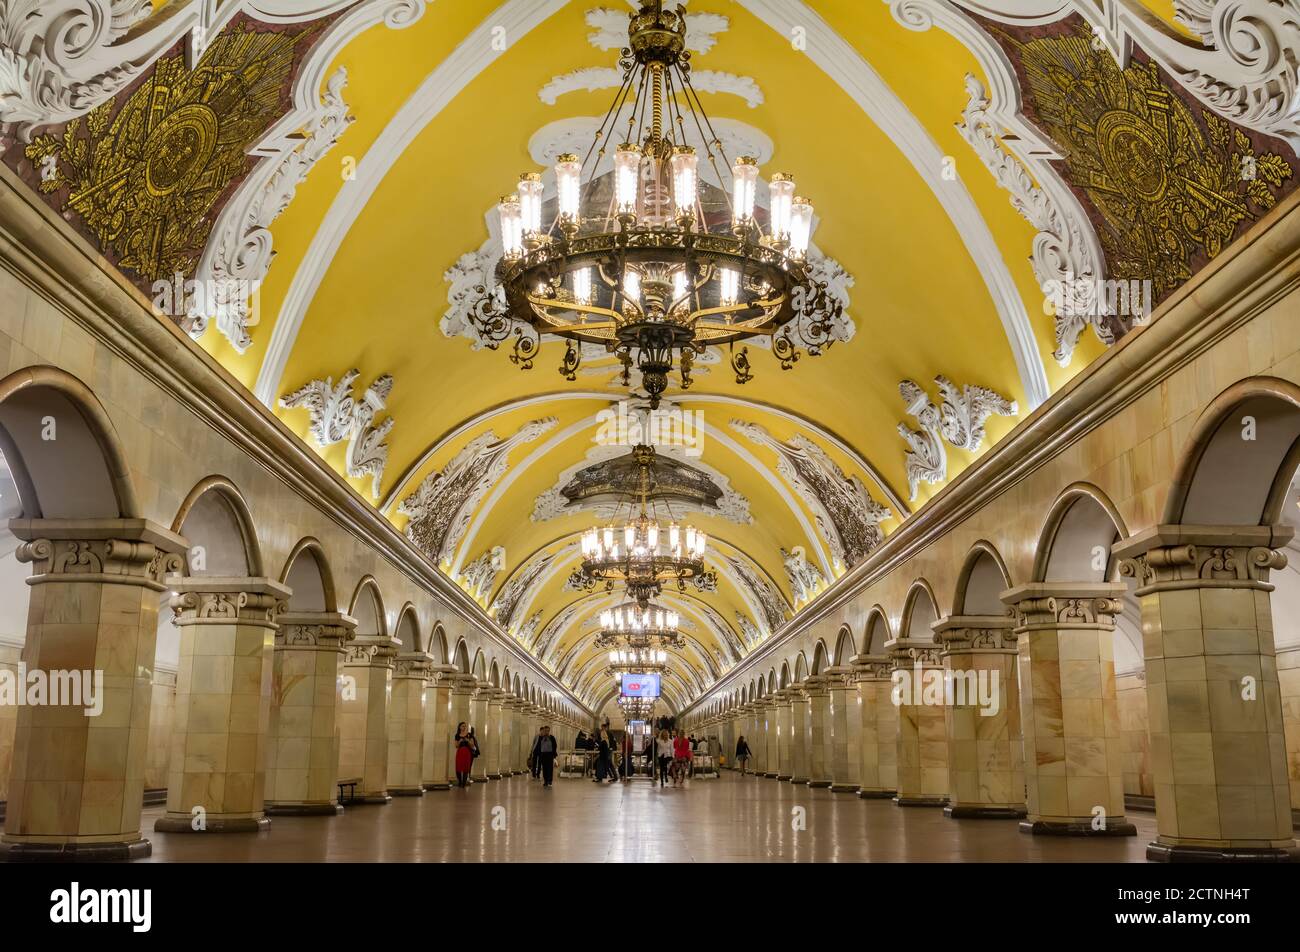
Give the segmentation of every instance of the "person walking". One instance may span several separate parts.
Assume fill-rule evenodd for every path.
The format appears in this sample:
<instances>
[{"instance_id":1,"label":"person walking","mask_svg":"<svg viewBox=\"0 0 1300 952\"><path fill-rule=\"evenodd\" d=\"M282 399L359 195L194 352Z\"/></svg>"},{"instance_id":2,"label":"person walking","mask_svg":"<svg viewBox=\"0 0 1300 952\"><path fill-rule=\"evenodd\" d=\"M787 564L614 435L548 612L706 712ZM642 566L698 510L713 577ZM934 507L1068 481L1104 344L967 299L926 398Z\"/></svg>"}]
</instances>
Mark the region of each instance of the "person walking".
<instances>
[{"instance_id":1,"label":"person walking","mask_svg":"<svg viewBox=\"0 0 1300 952\"><path fill-rule=\"evenodd\" d=\"M748 743L743 735L738 738L736 749L736 758L741 770L743 777L747 772L747 766L752 755Z\"/></svg>"},{"instance_id":2,"label":"person walking","mask_svg":"<svg viewBox=\"0 0 1300 952\"><path fill-rule=\"evenodd\" d=\"M658 769L659 783L661 789L665 787L673 760L673 744L667 730L661 729L655 741L655 752Z\"/></svg>"},{"instance_id":3,"label":"person walking","mask_svg":"<svg viewBox=\"0 0 1300 952\"><path fill-rule=\"evenodd\" d=\"M535 737L533 746L529 756L528 764L533 781L539 779L541 772L541 762L536 758L537 746L538 742L543 734L548 728L542 726Z\"/></svg>"},{"instance_id":4,"label":"person walking","mask_svg":"<svg viewBox=\"0 0 1300 952\"><path fill-rule=\"evenodd\" d=\"M612 784L617 782L612 758L613 754L614 742L611 734L607 729L601 728L597 736L597 750L596 783L604 781Z\"/></svg>"},{"instance_id":5,"label":"person walking","mask_svg":"<svg viewBox=\"0 0 1300 952\"><path fill-rule=\"evenodd\" d=\"M558 751L558 745L555 737L551 736L551 730L549 726L543 726L536 739L530 756L535 770L539 770L542 778L544 787L548 788L552 786L554 771L554 764Z\"/></svg>"},{"instance_id":6,"label":"person walking","mask_svg":"<svg viewBox=\"0 0 1300 952\"><path fill-rule=\"evenodd\" d=\"M683 732L679 731L673 742L674 772L674 786L683 786L688 773L692 755L690 741Z\"/></svg>"},{"instance_id":7,"label":"person walking","mask_svg":"<svg viewBox=\"0 0 1300 952\"><path fill-rule=\"evenodd\" d=\"M464 722L459 722L453 740L453 747L455 751L455 761L454 765L457 778L457 783L460 788L467 788L473 760L476 755L477 742L472 733Z\"/></svg>"}]
</instances>

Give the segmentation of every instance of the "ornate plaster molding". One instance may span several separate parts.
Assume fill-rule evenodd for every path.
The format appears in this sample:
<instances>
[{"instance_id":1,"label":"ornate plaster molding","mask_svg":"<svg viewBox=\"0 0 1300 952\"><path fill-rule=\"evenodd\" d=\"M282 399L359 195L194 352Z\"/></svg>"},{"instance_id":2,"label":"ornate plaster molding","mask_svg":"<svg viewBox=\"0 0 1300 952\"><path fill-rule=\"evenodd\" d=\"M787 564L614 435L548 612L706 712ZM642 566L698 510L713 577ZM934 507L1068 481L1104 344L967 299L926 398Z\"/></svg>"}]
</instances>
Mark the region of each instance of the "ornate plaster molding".
<instances>
[{"instance_id":1,"label":"ornate plaster molding","mask_svg":"<svg viewBox=\"0 0 1300 952\"><path fill-rule=\"evenodd\" d=\"M804 549L800 546L794 546L792 550L780 549L782 560L792 591L796 608L810 601L827 585L827 580L816 566L808 561Z\"/></svg>"},{"instance_id":2,"label":"ornate plaster molding","mask_svg":"<svg viewBox=\"0 0 1300 952\"><path fill-rule=\"evenodd\" d=\"M415 491L399 504L398 513L409 518L405 535L438 564L449 562L469 525L476 507L507 471L510 451L521 445L534 441L557 425L558 418L548 417L527 422L511 437L499 439L491 429L473 439L441 470L429 474Z\"/></svg>"},{"instance_id":3,"label":"ornate plaster molding","mask_svg":"<svg viewBox=\"0 0 1300 952\"><path fill-rule=\"evenodd\" d=\"M506 563L506 550L500 546L496 546L482 554L462 570L459 577L469 593L481 604L485 604L492 593L496 580Z\"/></svg>"},{"instance_id":4,"label":"ornate plaster molding","mask_svg":"<svg viewBox=\"0 0 1300 952\"><path fill-rule=\"evenodd\" d=\"M935 380L942 398L942 406L936 406L922 388L911 380L900 381L899 390L907 404L906 412L920 423L920 430L913 430L905 423L899 423L898 431L910 447L905 455L905 465L912 500L916 499L920 483L936 484L947 479L947 455L943 443L944 439L954 447L974 452L984 443L986 421L991 415L1016 416L1018 405L987 388L969 385L959 387L940 374Z\"/></svg>"},{"instance_id":5,"label":"ornate plaster molding","mask_svg":"<svg viewBox=\"0 0 1300 952\"><path fill-rule=\"evenodd\" d=\"M875 501L857 476L846 475L821 447L800 432L785 442L776 439L760 424L733 419L729 426L755 444L773 450L778 456L777 470L814 514L819 533L831 548L833 561L837 569L853 567L884 540L879 523L895 515L889 507Z\"/></svg>"},{"instance_id":6,"label":"ornate plaster molding","mask_svg":"<svg viewBox=\"0 0 1300 952\"><path fill-rule=\"evenodd\" d=\"M391 417L375 426L376 416L385 410L394 382L390 374L381 375L357 399L353 394L353 388L361 373L354 369L345 374L336 386L331 377L311 381L300 389L282 396L278 404L285 409L306 409L311 416L310 434L314 442L322 448L348 440L345 462L346 474L352 478L372 477L371 497L379 500L383 473L388 459L388 444L384 442L392 430L395 421Z\"/></svg>"},{"instance_id":7,"label":"ornate plaster molding","mask_svg":"<svg viewBox=\"0 0 1300 952\"><path fill-rule=\"evenodd\" d=\"M620 50L628 44L628 13L624 10L597 8L587 11L585 19L592 32L588 34L588 42L595 48L603 51ZM705 54L711 51L716 44L718 35L730 30L730 19L723 15L711 13L687 13L685 17L687 25L687 49L695 53Z\"/></svg>"}]
</instances>

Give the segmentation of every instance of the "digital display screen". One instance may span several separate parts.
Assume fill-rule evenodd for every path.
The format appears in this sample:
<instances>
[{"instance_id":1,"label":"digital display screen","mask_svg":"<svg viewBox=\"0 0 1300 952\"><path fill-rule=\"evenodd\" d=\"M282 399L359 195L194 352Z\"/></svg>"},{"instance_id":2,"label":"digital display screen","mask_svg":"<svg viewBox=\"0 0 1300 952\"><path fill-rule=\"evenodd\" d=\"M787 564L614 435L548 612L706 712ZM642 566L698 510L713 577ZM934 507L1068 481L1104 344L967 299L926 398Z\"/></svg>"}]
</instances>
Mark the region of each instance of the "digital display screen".
<instances>
[{"instance_id":1,"label":"digital display screen","mask_svg":"<svg viewBox=\"0 0 1300 952\"><path fill-rule=\"evenodd\" d=\"M660 694L660 676L656 674L624 674L621 683L621 693L623 697L646 698L658 698Z\"/></svg>"}]
</instances>

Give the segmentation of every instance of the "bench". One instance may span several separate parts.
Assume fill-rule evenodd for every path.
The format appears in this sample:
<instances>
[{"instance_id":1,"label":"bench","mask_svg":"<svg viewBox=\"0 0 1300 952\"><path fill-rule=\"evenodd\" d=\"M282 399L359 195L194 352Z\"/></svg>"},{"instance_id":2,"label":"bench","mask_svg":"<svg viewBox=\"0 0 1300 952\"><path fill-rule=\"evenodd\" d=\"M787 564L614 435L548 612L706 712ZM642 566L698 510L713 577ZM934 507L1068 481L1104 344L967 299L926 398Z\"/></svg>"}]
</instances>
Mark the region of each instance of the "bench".
<instances>
[{"instance_id":1,"label":"bench","mask_svg":"<svg viewBox=\"0 0 1300 952\"><path fill-rule=\"evenodd\" d=\"M361 778L338 779L337 784L339 792L338 799L339 805L345 805L355 801L355 786L361 782ZM344 793L346 787L347 794Z\"/></svg>"}]
</instances>

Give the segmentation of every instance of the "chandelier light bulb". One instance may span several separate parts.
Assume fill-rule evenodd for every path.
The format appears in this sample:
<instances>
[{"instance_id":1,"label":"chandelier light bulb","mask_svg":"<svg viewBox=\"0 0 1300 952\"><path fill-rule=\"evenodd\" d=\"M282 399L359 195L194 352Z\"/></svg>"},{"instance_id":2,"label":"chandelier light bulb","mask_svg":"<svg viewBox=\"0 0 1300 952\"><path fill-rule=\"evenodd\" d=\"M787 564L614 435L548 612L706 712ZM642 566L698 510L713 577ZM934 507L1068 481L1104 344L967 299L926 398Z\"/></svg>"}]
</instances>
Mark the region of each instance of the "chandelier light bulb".
<instances>
[{"instance_id":1,"label":"chandelier light bulb","mask_svg":"<svg viewBox=\"0 0 1300 952\"><path fill-rule=\"evenodd\" d=\"M674 271L673 280L674 289L673 294L673 303L680 307L684 306L689 308L689 302L686 300L689 292L689 280L685 270Z\"/></svg>"},{"instance_id":2,"label":"chandelier light bulb","mask_svg":"<svg viewBox=\"0 0 1300 952\"><path fill-rule=\"evenodd\" d=\"M616 150L614 162L615 172L615 194L616 208L619 215L635 216L639 191L639 179L642 154L640 147L635 144L625 143Z\"/></svg>"},{"instance_id":3,"label":"chandelier light bulb","mask_svg":"<svg viewBox=\"0 0 1300 952\"><path fill-rule=\"evenodd\" d=\"M759 176L759 170L756 159L751 156L741 156L732 168L733 180L733 217L736 224L748 223L753 220L757 194L757 184Z\"/></svg>"},{"instance_id":4,"label":"chandelier light bulb","mask_svg":"<svg viewBox=\"0 0 1300 952\"><path fill-rule=\"evenodd\" d=\"M698 156L693 148L686 146L680 146L675 149L671 162L673 181L674 202L677 215L681 217L693 216L698 188Z\"/></svg>"},{"instance_id":5,"label":"chandelier light bulb","mask_svg":"<svg viewBox=\"0 0 1300 952\"><path fill-rule=\"evenodd\" d=\"M658 543L659 529L658 524L651 522L647 528L646 535L647 546L649 550L653 551L657 549Z\"/></svg>"},{"instance_id":6,"label":"chandelier light bulb","mask_svg":"<svg viewBox=\"0 0 1300 952\"><path fill-rule=\"evenodd\" d=\"M612 527L605 527L603 534L604 538L604 548L607 552L613 549L614 545L614 531Z\"/></svg>"},{"instance_id":7,"label":"chandelier light bulb","mask_svg":"<svg viewBox=\"0 0 1300 952\"><path fill-rule=\"evenodd\" d=\"M641 280L641 274L637 269L629 267L625 269L623 280L623 293L629 303L639 305L641 300L642 289Z\"/></svg>"},{"instance_id":8,"label":"chandelier light bulb","mask_svg":"<svg viewBox=\"0 0 1300 952\"><path fill-rule=\"evenodd\" d=\"M583 305L589 306L593 303L592 284L592 276L591 267L577 269L572 273L573 283L573 293L575 301Z\"/></svg>"},{"instance_id":9,"label":"chandelier light bulb","mask_svg":"<svg viewBox=\"0 0 1300 952\"><path fill-rule=\"evenodd\" d=\"M519 258L523 252L523 222L519 196L513 194L502 198L498 206L502 244L507 258Z\"/></svg>"},{"instance_id":10,"label":"chandelier light bulb","mask_svg":"<svg viewBox=\"0 0 1300 952\"><path fill-rule=\"evenodd\" d=\"M669 529L669 548L675 554L680 551L680 528L675 522L670 524Z\"/></svg>"},{"instance_id":11,"label":"chandelier light bulb","mask_svg":"<svg viewBox=\"0 0 1300 952\"><path fill-rule=\"evenodd\" d=\"M581 181L582 166L576 155L569 153L559 155L555 168L559 209L559 213L563 218L576 222L580 215Z\"/></svg>"},{"instance_id":12,"label":"chandelier light bulb","mask_svg":"<svg viewBox=\"0 0 1300 952\"><path fill-rule=\"evenodd\" d=\"M540 173L531 172L521 175L518 190L523 231L525 235L535 235L541 232L543 186Z\"/></svg>"},{"instance_id":13,"label":"chandelier light bulb","mask_svg":"<svg viewBox=\"0 0 1300 952\"><path fill-rule=\"evenodd\" d=\"M740 276L738 271L728 268L720 268L719 273L720 293L721 301L724 306L733 306L739 302L739 292Z\"/></svg>"},{"instance_id":14,"label":"chandelier light bulb","mask_svg":"<svg viewBox=\"0 0 1300 952\"><path fill-rule=\"evenodd\" d=\"M770 202L771 236L776 242L789 242L792 222L793 203L795 196L795 183L792 177L786 174L773 175L770 185Z\"/></svg>"},{"instance_id":15,"label":"chandelier light bulb","mask_svg":"<svg viewBox=\"0 0 1300 952\"><path fill-rule=\"evenodd\" d=\"M810 244L814 210L814 206L806 198L796 197L793 201L792 206L789 248L791 256L801 260L806 257Z\"/></svg>"}]
</instances>

